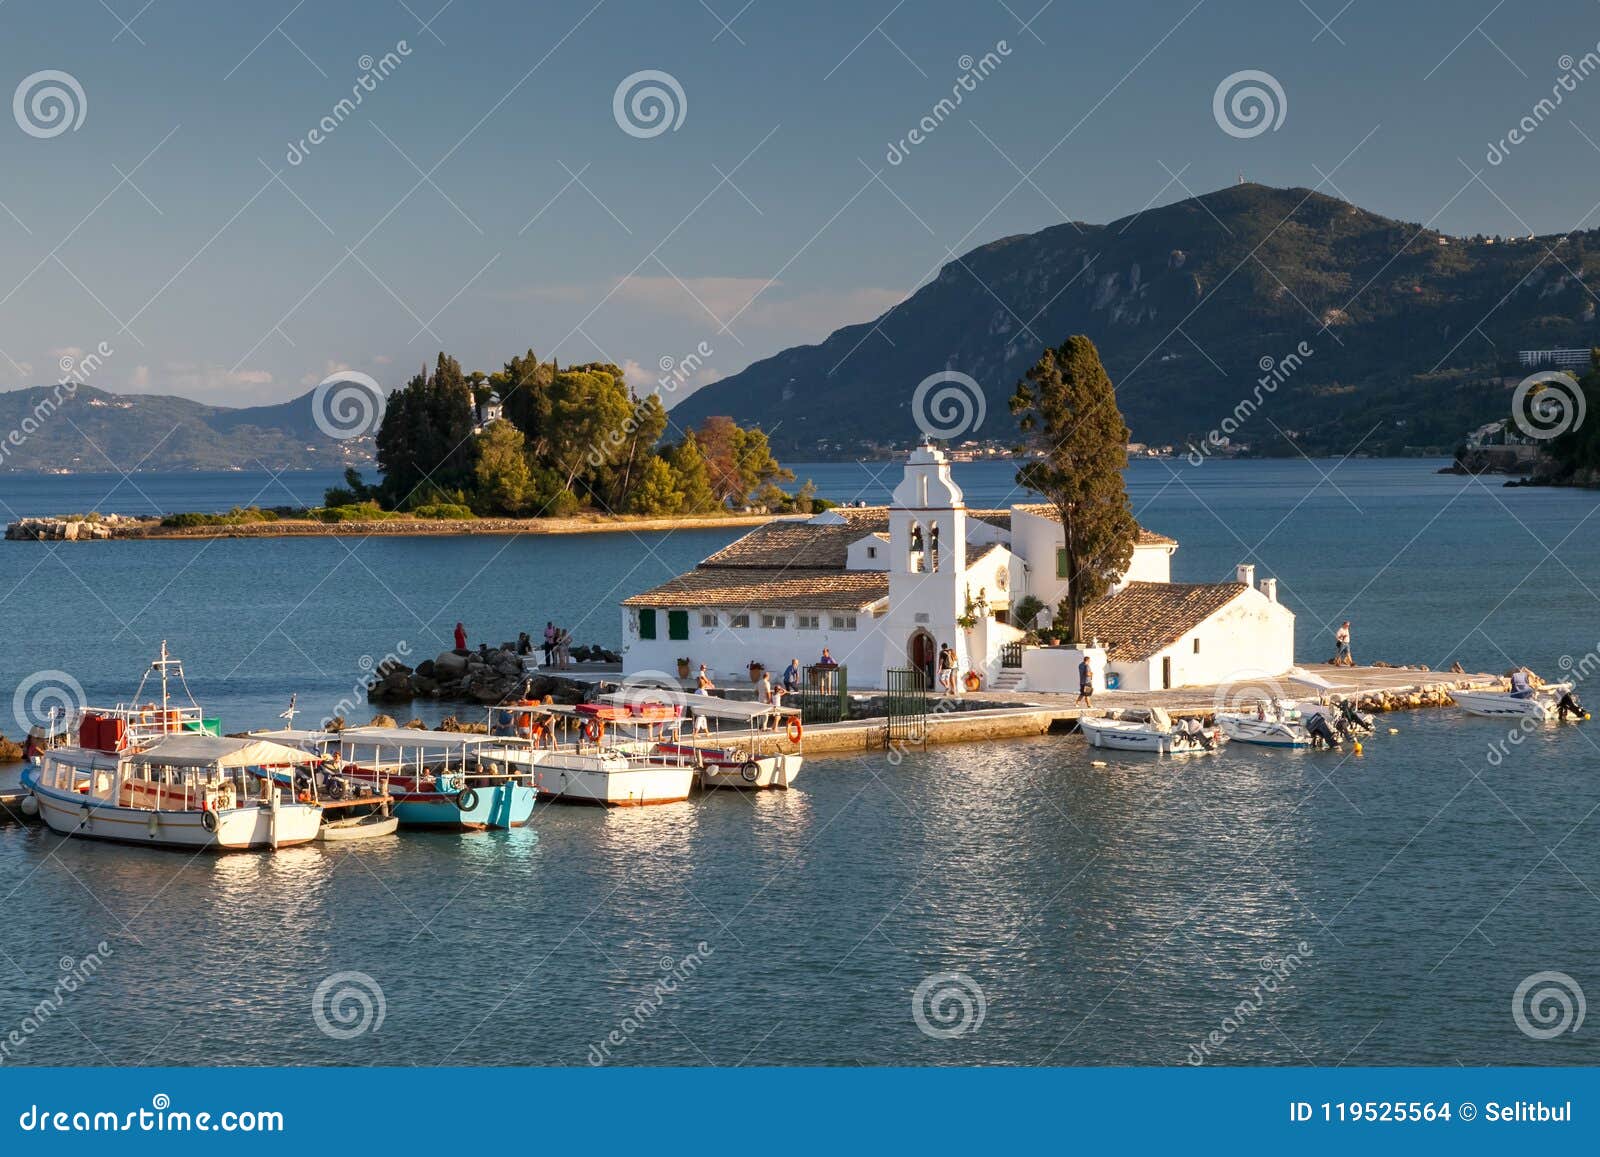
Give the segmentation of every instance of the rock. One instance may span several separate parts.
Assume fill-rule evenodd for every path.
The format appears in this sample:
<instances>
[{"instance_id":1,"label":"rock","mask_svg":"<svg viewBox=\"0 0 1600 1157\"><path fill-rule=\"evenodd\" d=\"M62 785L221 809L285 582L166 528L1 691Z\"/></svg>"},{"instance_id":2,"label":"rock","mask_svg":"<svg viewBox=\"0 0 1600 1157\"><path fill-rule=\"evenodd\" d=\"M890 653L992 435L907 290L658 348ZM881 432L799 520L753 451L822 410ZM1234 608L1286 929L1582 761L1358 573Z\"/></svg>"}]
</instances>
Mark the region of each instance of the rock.
<instances>
[{"instance_id":1,"label":"rock","mask_svg":"<svg viewBox=\"0 0 1600 1157\"><path fill-rule=\"evenodd\" d=\"M1466 673L1464 668L1459 660L1452 664L1449 670L1451 673L1464 674Z\"/></svg>"},{"instance_id":2,"label":"rock","mask_svg":"<svg viewBox=\"0 0 1600 1157\"><path fill-rule=\"evenodd\" d=\"M521 659L510 651L498 651L492 653L489 660L489 666L497 672L503 675L519 675L523 669Z\"/></svg>"},{"instance_id":3,"label":"rock","mask_svg":"<svg viewBox=\"0 0 1600 1157\"><path fill-rule=\"evenodd\" d=\"M467 656L451 651L447 651L439 654L433 662L433 669L434 677L444 681L459 678L466 673L468 662Z\"/></svg>"},{"instance_id":4,"label":"rock","mask_svg":"<svg viewBox=\"0 0 1600 1157\"><path fill-rule=\"evenodd\" d=\"M435 662L432 660L423 660L415 669L414 674L425 679L431 679L435 678Z\"/></svg>"},{"instance_id":5,"label":"rock","mask_svg":"<svg viewBox=\"0 0 1600 1157\"><path fill-rule=\"evenodd\" d=\"M411 685L414 692L418 695L431 696L438 693L439 684L434 680L420 674L420 668L419 673L412 676Z\"/></svg>"},{"instance_id":6,"label":"rock","mask_svg":"<svg viewBox=\"0 0 1600 1157\"><path fill-rule=\"evenodd\" d=\"M398 726L397 722L394 717L386 714L379 713L373 717L367 726L372 727L378 727L393 728Z\"/></svg>"}]
</instances>

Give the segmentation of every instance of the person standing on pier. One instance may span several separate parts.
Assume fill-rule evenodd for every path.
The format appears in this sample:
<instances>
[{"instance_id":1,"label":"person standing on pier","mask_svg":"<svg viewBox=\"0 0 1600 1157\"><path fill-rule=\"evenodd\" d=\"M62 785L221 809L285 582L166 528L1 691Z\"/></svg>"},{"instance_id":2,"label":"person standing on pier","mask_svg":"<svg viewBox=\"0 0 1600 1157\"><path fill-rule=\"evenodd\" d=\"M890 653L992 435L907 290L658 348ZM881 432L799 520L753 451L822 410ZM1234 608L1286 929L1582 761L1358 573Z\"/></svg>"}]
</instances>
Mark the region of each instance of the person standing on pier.
<instances>
[{"instance_id":1,"label":"person standing on pier","mask_svg":"<svg viewBox=\"0 0 1600 1157\"><path fill-rule=\"evenodd\" d=\"M1092 709L1093 679L1093 670L1088 655L1084 654L1081 659L1078 668L1080 690L1073 706L1081 704Z\"/></svg>"},{"instance_id":2,"label":"person standing on pier","mask_svg":"<svg viewBox=\"0 0 1600 1157\"><path fill-rule=\"evenodd\" d=\"M544 665L548 667L552 665L556 636L556 630L552 621L548 621L543 636Z\"/></svg>"},{"instance_id":3,"label":"person standing on pier","mask_svg":"<svg viewBox=\"0 0 1600 1157\"><path fill-rule=\"evenodd\" d=\"M1333 665L1354 666L1351 648L1351 629L1350 622L1346 619L1335 633L1336 653L1333 660Z\"/></svg>"},{"instance_id":4,"label":"person standing on pier","mask_svg":"<svg viewBox=\"0 0 1600 1157\"><path fill-rule=\"evenodd\" d=\"M782 683L785 693L792 694L799 692L801 684L802 674L798 658L794 657L785 669L782 678Z\"/></svg>"},{"instance_id":5,"label":"person standing on pier","mask_svg":"<svg viewBox=\"0 0 1600 1157\"><path fill-rule=\"evenodd\" d=\"M467 650L467 634L463 623L459 621L455 624L454 633L454 649L458 652L465 653Z\"/></svg>"}]
</instances>

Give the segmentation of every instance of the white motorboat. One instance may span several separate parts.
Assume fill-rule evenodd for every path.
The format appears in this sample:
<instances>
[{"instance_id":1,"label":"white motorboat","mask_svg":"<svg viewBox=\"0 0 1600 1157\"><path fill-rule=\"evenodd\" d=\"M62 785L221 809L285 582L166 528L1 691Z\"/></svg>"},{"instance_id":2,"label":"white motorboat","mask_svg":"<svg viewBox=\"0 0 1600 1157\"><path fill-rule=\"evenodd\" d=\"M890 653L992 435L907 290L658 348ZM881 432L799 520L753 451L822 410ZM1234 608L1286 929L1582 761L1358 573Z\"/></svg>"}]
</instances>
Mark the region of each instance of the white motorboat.
<instances>
[{"instance_id":1,"label":"white motorboat","mask_svg":"<svg viewBox=\"0 0 1600 1157\"><path fill-rule=\"evenodd\" d=\"M1079 729L1094 747L1169 755L1199 753L1216 750L1223 738L1217 729L1189 730L1174 726L1168 714L1161 708L1152 708L1146 711L1129 711L1112 713L1099 717L1086 716L1079 719Z\"/></svg>"},{"instance_id":2,"label":"white motorboat","mask_svg":"<svg viewBox=\"0 0 1600 1157\"><path fill-rule=\"evenodd\" d=\"M274 849L315 840L322 817L321 805L296 799L277 779L317 760L307 753L275 743L219 737L196 703L174 707L169 692L169 676L182 680L182 664L169 656L163 641L160 657L149 669L160 674L162 700L141 705L143 679L131 705L81 711L76 723L77 742L47 748L22 776L49 828L65 836L157 846L206 850Z\"/></svg>"},{"instance_id":3,"label":"white motorboat","mask_svg":"<svg viewBox=\"0 0 1600 1157\"><path fill-rule=\"evenodd\" d=\"M1468 690L1451 690L1451 697L1466 713L1477 716L1523 719L1552 720L1557 717L1562 699L1572 691L1572 683L1551 684L1532 690L1529 696L1519 697L1509 691Z\"/></svg>"},{"instance_id":4,"label":"white motorboat","mask_svg":"<svg viewBox=\"0 0 1600 1157\"><path fill-rule=\"evenodd\" d=\"M1280 700L1269 703L1261 703L1255 711L1217 712L1216 722L1230 741L1251 744L1280 747L1309 747L1312 741L1310 733L1300 716L1298 705L1293 700Z\"/></svg>"}]
</instances>

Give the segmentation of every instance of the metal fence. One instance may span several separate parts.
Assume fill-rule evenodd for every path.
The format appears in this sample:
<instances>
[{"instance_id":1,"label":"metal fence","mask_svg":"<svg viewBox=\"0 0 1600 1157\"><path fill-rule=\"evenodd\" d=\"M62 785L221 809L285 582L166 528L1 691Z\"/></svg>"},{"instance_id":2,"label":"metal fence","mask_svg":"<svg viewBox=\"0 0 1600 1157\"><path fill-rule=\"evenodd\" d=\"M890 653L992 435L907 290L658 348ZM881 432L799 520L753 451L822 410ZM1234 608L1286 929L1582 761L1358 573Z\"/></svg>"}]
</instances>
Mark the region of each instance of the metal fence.
<instances>
[{"instance_id":1,"label":"metal fence","mask_svg":"<svg viewBox=\"0 0 1600 1157\"><path fill-rule=\"evenodd\" d=\"M913 668L899 668L886 671L886 741L889 746L926 743L928 706L928 691L923 673Z\"/></svg>"},{"instance_id":2,"label":"metal fence","mask_svg":"<svg viewBox=\"0 0 1600 1157\"><path fill-rule=\"evenodd\" d=\"M790 705L800 708L804 724L839 722L848 717L848 676L846 667L813 665L804 668L801 688Z\"/></svg>"}]
</instances>

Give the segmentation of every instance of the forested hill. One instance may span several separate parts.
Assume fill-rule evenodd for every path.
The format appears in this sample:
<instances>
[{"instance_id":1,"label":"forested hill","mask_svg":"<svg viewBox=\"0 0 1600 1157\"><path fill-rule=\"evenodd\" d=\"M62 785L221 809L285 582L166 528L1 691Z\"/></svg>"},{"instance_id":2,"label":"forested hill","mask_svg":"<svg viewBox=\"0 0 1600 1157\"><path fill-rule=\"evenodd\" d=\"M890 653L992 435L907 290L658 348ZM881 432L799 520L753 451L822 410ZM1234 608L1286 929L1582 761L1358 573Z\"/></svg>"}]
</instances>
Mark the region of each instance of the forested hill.
<instances>
[{"instance_id":1,"label":"forested hill","mask_svg":"<svg viewBox=\"0 0 1600 1157\"><path fill-rule=\"evenodd\" d=\"M242 408L212 406L179 397L149 394L118 395L85 385L72 389L52 385L0 392L0 471L64 470L90 472L139 469L149 471L188 470L337 468L370 464L374 443L371 435L339 441L317 429L310 393L281 404Z\"/></svg>"},{"instance_id":2,"label":"forested hill","mask_svg":"<svg viewBox=\"0 0 1600 1157\"><path fill-rule=\"evenodd\" d=\"M946 367L970 374L985 390L987 418L976 438L1009 439L1013 429L1005 399L1043 347L1080 331L1096 341L1136 441L1180 444L1217 427L1264 374L1306 343L1311 352L1235 437L1265 452L1292 452L1275 426L1312 449L1398 453L1411 446L1453 447L1467 428L1506 414L1518 349L1595 345L1595 296L1583 283L1587 248L1600 249L1596 231L1522 240L1449 237L1312 191L1243 184L1100 225L1067 224L991 242L947 264L933 281L879 318L838 330L818 345L791 348L695 393L673 411L680 424L723 413L770 430L774 447L795 456L916 436L909 401L918 382Z\"/></svg>"}]
</instances>

